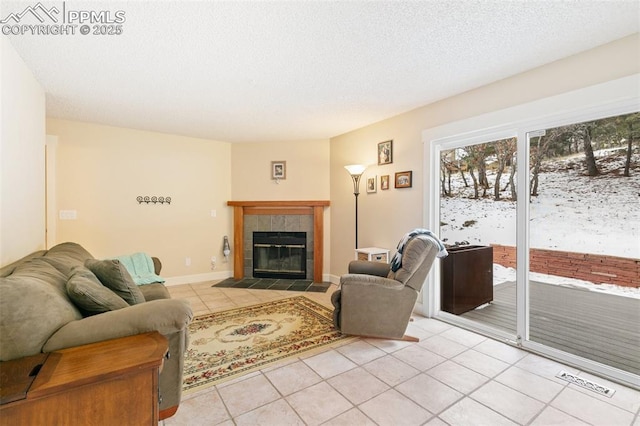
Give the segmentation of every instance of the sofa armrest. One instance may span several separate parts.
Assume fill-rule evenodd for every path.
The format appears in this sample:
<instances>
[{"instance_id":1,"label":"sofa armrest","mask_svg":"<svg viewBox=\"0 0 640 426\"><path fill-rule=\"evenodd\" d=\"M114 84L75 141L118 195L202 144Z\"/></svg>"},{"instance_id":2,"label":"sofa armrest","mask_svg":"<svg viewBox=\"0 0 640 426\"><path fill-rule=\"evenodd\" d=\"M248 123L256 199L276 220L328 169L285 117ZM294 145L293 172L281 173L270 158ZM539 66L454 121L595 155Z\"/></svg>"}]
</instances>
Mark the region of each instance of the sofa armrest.
<instances>
[{"instance_id":1,"label":"sofa armrest","mask_svg":"<svg viewBox=\"0 0 640 426\"><path fill-rule=\"evenodd\" d=\"M373 275L381 277L387 277L390 271L390 265L386 263L369 261L363 260L355 260L350 262L348 267L349 273L354 274L362 274Z\"/></svg>"},{"instance_id":2,"label":"sofa armrest","mask_svg":"<svg viewBox=\"0 0 640 426\"><path fill-rule=\"evenodd\" d=\"M162 267L161 261L156 257L152 257L152 261L154 266L154 271L156 275L160 275L160 274Z\"/></svg>"},{"instance_id":3,"label":"sofa armrest","mask_svg":"<svg viewBox=\"0 0 640 426\"><path fill-rule=\"evenodd\" d=\"M69 322L54 333L44 345L43 352L49 352L61 349L153 331L157 331L166 336L184 330L192 320L193 316L191 308L186 300L174 299L161 299L147 302Z\"/></svg>"}]
</instances>

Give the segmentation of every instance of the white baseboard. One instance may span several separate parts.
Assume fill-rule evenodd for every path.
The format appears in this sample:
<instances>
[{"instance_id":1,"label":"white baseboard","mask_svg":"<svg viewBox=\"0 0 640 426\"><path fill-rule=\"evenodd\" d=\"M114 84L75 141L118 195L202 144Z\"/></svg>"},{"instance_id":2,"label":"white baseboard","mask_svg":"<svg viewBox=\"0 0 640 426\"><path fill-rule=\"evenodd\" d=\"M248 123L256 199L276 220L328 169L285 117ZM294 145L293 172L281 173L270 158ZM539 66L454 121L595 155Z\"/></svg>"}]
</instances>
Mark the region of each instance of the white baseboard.
<instances>
[{"instance_id":1,"label":"white baseboard","mask_svg":"<svg viewBox=\"0 0 640 426\"><path fill-rule=\"evenodd\" d=\"M231 277L233 274L233 272L228 270L229 271L221 271L191 275L171 277L165 277L165 286L172 286L184 284L188 284L216 280L220 280Z\"/></svg>"},{"instance_id":2,"label":"white baseboard","mask_svg":"<svg viewBox=\"0 0 640 426\"><path fill-rule=\"evenodd\" d=\"M323 277L323 281L330 282L330 283L338 285L340 282L340 276L329 274L324 274Z\"/></svg>"}]
</instances>

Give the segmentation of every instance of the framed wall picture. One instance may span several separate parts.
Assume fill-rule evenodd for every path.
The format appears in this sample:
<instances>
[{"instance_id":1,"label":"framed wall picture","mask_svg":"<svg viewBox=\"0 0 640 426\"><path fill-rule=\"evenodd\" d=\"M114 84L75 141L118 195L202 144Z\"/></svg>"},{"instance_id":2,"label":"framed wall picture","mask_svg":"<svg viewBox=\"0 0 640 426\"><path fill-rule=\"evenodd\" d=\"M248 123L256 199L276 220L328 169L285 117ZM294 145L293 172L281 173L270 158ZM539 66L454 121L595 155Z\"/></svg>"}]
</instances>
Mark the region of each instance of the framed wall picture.
<instances>
[{"instance_id":1,"label":"framed wall picture","mask_svg":"<svg viewBox=\"0 0 640 426\"><path fill-rule=\"evenodd\" d=\"M368 177L366 183L367 193L373 193L377 192L377 176L373 176L375 177Z\"/></svg>"},{"instance_id":2,"label":"framed wall picture","mask_svg":"<svg viewBox=\"0 0 640 426\"><path fill-rule=\"evenodd\" d=\"M271 179L279 180L283 180L286 179L286 161L272 161L271 164Z\"/></svg>"},{"instance_id":3,"label":"framed wall picture","mask_svg":"<svg viewBox=\"0 0 640 426\"><path fill-rule=\"evenodd\" d=\"M389 188L389 180L390 176L388 175L382 175L380 178L380 186L381 190L388 190Z\"/></svg>"},{"instance_id":4,"label":"framed wall picture","mask_svg":"<svg viewBox=\"0 0 640 426\"><path fill-rule=\"evenodd\" d=\"M393 150L393 143L392 139L387 141L378 143L378 165L392 164Z\"/></svg>"},{"instance_id":5,"label":"framed wall picture","mask_svg":"<svg viewBox=\"0 0 640 426\"><path fill-rule=\"evenodd\" d=\"M395 173L395 188L408 188L412 187L412 171L402 171L404 172L399 172Z\"/></svg>"}]
</instances>

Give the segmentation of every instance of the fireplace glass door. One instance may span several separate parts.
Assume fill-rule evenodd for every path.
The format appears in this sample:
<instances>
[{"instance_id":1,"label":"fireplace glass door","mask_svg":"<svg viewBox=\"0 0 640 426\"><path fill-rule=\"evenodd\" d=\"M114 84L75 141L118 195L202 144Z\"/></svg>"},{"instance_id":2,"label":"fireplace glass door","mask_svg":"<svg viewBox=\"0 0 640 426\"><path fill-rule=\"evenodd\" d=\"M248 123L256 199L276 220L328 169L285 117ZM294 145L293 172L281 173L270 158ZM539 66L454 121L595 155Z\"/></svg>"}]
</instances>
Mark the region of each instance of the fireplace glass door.
<instances>
[{"instance_id":1,"label":"fireplace glass door","mask_svg":"<svg viewBox=\"0 0 640 426\"><path fill-rule=\"evenodd\" d=\"M256 278L297 279L306 279L306 232L253 232L253 275Z\"/></svg>"}]
</instances>

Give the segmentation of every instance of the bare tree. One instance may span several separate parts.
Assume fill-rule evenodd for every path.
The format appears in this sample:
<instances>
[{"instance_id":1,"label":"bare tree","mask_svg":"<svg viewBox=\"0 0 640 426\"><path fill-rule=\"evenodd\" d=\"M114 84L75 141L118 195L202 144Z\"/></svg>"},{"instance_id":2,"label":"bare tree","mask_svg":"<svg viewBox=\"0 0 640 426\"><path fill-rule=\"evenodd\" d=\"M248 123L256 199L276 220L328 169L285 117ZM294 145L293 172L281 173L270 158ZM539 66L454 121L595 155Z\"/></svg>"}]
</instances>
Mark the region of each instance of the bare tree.
<instances>
[{"instance_id":1,"label":"bare tree","mask_svg":"<svg viewBox=\"0 0 640 426\"><path fill-rule=\"evenodd\" d=\"M586 167L588 176L597 176L599 172L595 159L592 144L592 131L596 123L592 122L587 123L582 123L578 125L578 131L582 134L584 147Z\"/></svg>"},{"instance_id":2,"label":"bare tree","mask_svg":"<svg viewBox=\"0 0 640 426\"><path fill-rule=\"evenodd\" d=\"M442 155L441 153L441 158L440 177L441 189L443 196L448 196L452 195L447 191L446 185L445 187L446 175L446 171L447 169L445 157L444 153Z\"/></svg>"},{"instance_id":3,"label":"bare tree","mask_svg":"<svg viewBox=\"0 0 640 426\"><path fill-rule=\"evenodd\" d=\"M562 132L562 128L557 128L555 129L551 129L541 136L532 137L530 143L530 160L531 166L530 195L533 196L537 196L538 194L539 176L542 160L546 155L549 147L552 142L559 137Z\"/></svg>"},{"instance_id":4,"label":"bare tree","mask_svg":"<svg viewBox=\"0 0 640 426\"><path fill-rule=\"evenodd\" d=\"M627 150L626 155L625 166L623 176L630 177L630 170L632 154L633 138L633 126L630 122L628 125L629 131L629 135L627 139Z\"/></svg>"},{"instance_id":5,"label":"bare tree","mask_svg":"<svg viewBox=\"0 0 640 426\"><path fill-rule=\"evenodd\" d=\"M620 139L626 139L627 144L626 151L625 165L624 169L623 176L628 177L630 176L632 158L633 146L634 141L640 137L640 112L616 117L615 123Z\"/></svg>"},{"instance_id":6,"label":"bare tree","mask_svg":"<svg viewBox=\"0 0 640 426\"><path fill-rule=\"evenodd\" d=\"M447 151L442 151L440 159L441 167L440 165L441 177L440 175L441 183L441 188L443 195L448 196L452 196L453 194L451 186L451 175L458 170L458 166L456 166L455 161L455 150L451 150Z\"/></svg>"},{"instance_id":7,"label":"bare tree","mask_svg":"<svg viewBox=\"0 0 640 426\"><path fill-rule=\"evenodd\" d=\"M465 147L464 150L467 154L467 163L469 172L472 177L474 184L474 190L475 198L479 198L479 187L483 187L483 193L482 197L486 196L486 192L489 187L488 180L486 174L486 159L488 152L488 144L481 144L477 145L473 145ZM477 170L477 179L473 172L473 170Z\"/></svg>"},{"instance_id":8,"label":"bare tree","mask_svg":"<svg viewBox=\"0 0 640 426\"><path fill-rule=\"evenodd\" d=\"M478 199L479 197L479 187L478 180L475 175L474 170L472 165L470 164L468 167L468 171L472 179L473 183L474 193L474 197L472 198Z\"/></svg>"},{"instance_id":9,"label":"bare tree","mask_svg":"<svg viewBox=\"0 0 640 426\"><path fill-rule=\"evenodd\" d=\"M497 165L496 175L494 185L494 200L500 200L500 183L501 177L509 160L511 159L516 149L516 138L512 138L503 140L494 142L494 148L496 153Z\"/></svg>"},{"instance_id":10,"label":"bare tree","mask_svg":"<svg viewBox=\"0 0 640 426\"><path fill-rule=\"evenodd\" d=\"M515 177L517 166L516 168L517 162L517 155L518 154L514 153L512 154L512 158L511 169L509 179L509 185L511 194L511 198L513 201L517 201L517 194L515 182Z\"/></svg>"},{"instance_id":11,"label":"bare tree","mask_svg":"<svg viewBox=\"0 0 640 426\"><path fill-rule=\"evenodd\" d=\"M460 161L458 165L461 176L462 179L465 187L468 188L469 186L468 182L465 175L464 170Z\"/></svg>"}]
</instances>

